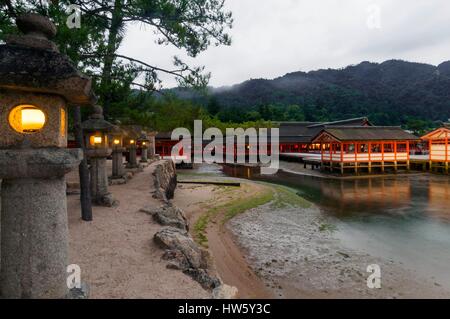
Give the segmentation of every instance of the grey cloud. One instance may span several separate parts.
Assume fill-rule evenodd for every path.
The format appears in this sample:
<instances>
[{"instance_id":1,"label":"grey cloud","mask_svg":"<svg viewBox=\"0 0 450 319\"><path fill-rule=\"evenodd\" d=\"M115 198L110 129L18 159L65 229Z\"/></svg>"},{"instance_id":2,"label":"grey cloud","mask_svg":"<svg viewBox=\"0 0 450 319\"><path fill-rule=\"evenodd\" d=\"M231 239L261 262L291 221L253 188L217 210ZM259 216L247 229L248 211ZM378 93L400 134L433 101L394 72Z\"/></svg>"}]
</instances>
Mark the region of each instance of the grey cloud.
<instances>
[{"instance_id":1,"label":"grey cloud","mask_svg":"<svg viewBox=\"0 0 450 319\"><path fill-rule=\"evenodd\" d=\"M378 62L393 58L436 64L450 59L450 1L446 0L297 0L226 0L227 7L234 12L235 24L231 32L233 43L231 47L213 47L194 59L187 57L184 52L171 47L161 47L154 43L155 37L151 30L143 30L136 26L131 26L128 30L127 41L121 46L121 51L153 64L171 68L172 55L178 55L193 65L205 65L207 70L212 72L211 84L215 86L231 85L252 78L272 78L298 70L306 71L322 68L337 68L367 60ZM381 30L370 30L367 26L368 13L367 8L373 4L379 5L381 9ZM163 77L166 87L175 86L175 81L169 77Z\"/></svg>"}]
</instances>

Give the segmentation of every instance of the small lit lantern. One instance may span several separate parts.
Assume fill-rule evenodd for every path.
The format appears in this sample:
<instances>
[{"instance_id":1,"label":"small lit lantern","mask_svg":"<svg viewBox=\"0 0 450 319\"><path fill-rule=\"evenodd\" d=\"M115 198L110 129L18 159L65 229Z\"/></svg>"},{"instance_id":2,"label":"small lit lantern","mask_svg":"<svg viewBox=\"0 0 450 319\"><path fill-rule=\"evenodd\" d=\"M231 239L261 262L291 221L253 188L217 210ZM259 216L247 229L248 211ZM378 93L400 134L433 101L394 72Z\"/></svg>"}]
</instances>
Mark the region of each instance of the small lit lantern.
<instances>
[{"instance_id":1,"label":"small lit lantern","mask_svg":"<svg viewBox=\"0 0 450 319\"><path fill-rule=\"evenodd\" d=\"M114 130L115 126L104 119L102 106L94 106L94 113L90 116L88 120L82 123L83 134L85 135L86 147L85 155L90 159L90 166L91 196L93 204L110 207L114 206L118 203L113 198L111 194L108 190L108 178L106 166L107 158L111 155L112 151L108 144L108 134Z\"/></svg>"},{"instance_id":2,"label":"small lit lantern","mask_svg":"<svg viewBox=\"0 0 450 319\"><path fill-rule=\"evenodd\" d=\"M0 288L3 298L64 298L67 294L68 235L65 174L78 167L83 153L78 149L67 149L67 105L72 104L82 106L91 105L95 99L91 86L91 79L78 71L67 57L59 52L56 45L49 39L56 35L56 27L47 18L34 14L27 14L17 18L16 23L22 34L8 37L5 44L0 44L0 179L2 179L1 192L1 275Z\"/></svg>"},{"instance_id":3,"label":"small lit lantern","mask_svg":"<svg viewBox=\"0 0 450 319\"><path fill-rule=\"evenodd\" d=\"M94 106L94 113L90 116L88 120L82 123L82 127L85 140L85 144L87 149L109 149L108 140L108 134L114 129L114 125L104 120L103 111L101 106Z\"/></svg>"},{"instance_id":4,"label":"small lit lantern","mask_svg":"<svg viewBox=\"0 0 450 319\"><path fill-rule=\"evenodd\" d=\"M103 139L102 136L100 136L92 135L90 138L90 145L95 147L96 146L101 146L102 144Z\"/></svg>"},{"instance_id":5,"label":"small lit lantern","mask_svg":"<svg viewBox=\"0 0 450 319\"><path fill-rule=\"evenodd\" d=\"M126 132L118 126L115 126L109 136L112 141L112 172L111 179L116 180L120 179L126 181L123 162L123 153L127 150L123 146L123 140Z\"/></svg>"},{"instance_id":6,"label":"small lit lantern","mask_svg":"<svg viewBox=\"0 0 450 319\"><path fill-rule=\"evenodd\" d=\"M125 144L127 149L125 150L128 152L127 159L127 163L126 168L129 169L137 169L141 168L137 160L137 141L139 140L140 134L140 130L138 126L132 125L128 125L130 126L124 126L123 128L127 133L127 137L124 141L124 145Z\"/></svg>"},{"instance_id":7,"label":"small lit lantern","mask_svg":"<svg viewBox=\"0 0 450 319\"><path fill-rule=\"evenodd\" d=\"M114 149L118 149L118 148L122 149L123 148L124 140L125 136L128 134L117 125L114 125L112 129L108 135L109 145L110 148Z\"/></svg>"},{"instance_id":8,"label":"small lit lantern","mask_svg":"<svg viewBox=\"0 0 450 319\"><path fill-rule=\"evenodd\" d=\"M139 136L139 141L141 145L141 157L140 162L143 163L147 163L148 161L148 152L147 154L148 144L149 140L145 132L142 132L140 138Z\"/></svg>"}]
</instances>

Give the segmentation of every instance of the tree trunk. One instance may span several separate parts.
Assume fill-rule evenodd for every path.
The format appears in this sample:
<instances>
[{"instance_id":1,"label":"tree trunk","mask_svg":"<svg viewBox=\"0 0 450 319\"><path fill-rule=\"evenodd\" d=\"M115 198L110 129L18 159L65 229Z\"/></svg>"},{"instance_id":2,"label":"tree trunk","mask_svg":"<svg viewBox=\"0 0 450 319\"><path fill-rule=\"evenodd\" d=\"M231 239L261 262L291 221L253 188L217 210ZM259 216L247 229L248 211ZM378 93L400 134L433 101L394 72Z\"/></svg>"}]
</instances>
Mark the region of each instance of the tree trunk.
<instances>
[{"instance_id":1,"label":"tree trunk","mask_svg":"<svg viewBox=\"0 0 450 319\"><path fill-rule=\"evenodd\" d=\"M79 166L80 192L81 210L81 214L82 220L87 221L92 221L93 219L91 198L90 183L90 179L88 165L86 157L84 157ZM85 147L83 138L83 134L81 126L81 110L79 106L76 106L74 113L74 130L77 147L82 148L84 153Z\"/></svg>"},{"instance_id":2,"label":"tree trunk","mask_svg":"<svg viewBox=\"0 0 450 319\"><path fill-rule=\"evenodd\" d=\"M115 0L114 7L112 14L112 19L111 24L109 30L108 41L106 50L106 54L104 58L104 63L102 75L101 88L102 101L103 113L106 119L109 117L109 113L111 104L111 91L112 79L111 79L113 63L115 58L114 55L118 47L118 40L119 32L123 24L121 7L122 9L122 0Z\"/></svg>"}]
</instances>

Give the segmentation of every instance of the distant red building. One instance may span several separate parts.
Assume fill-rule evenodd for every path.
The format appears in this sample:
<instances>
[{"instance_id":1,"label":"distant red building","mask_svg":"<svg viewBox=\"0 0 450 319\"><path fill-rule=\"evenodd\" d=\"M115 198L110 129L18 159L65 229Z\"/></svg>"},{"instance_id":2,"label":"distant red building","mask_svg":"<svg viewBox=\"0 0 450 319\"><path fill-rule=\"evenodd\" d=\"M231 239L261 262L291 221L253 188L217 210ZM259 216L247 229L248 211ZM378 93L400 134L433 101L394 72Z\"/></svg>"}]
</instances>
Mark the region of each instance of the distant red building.
<instances>
[{"instance_id":1,"label":"distant red building","mask_svg":"<svg viewBox=\"0 0 450 319\"><path fill-rule=\"evenodd\" d=\"M312 139L321 131L326 127L339 126L372 126L367 117L362 117L360 118L356 118L330 122L283 122L279 123L280 135L280 153L307 153L311 152L320 153L321 147L319 143L313 143Z\"/></svg>"}]
</instances>

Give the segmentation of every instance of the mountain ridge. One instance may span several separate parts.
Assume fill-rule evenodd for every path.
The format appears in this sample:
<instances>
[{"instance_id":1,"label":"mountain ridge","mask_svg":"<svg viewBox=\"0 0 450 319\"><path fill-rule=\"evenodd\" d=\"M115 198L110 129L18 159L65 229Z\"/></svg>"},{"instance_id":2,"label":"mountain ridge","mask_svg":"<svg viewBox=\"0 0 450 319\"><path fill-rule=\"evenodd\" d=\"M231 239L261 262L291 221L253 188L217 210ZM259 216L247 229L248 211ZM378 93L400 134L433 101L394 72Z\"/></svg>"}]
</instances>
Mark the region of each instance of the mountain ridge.
<instances>
[{"instance_id":1,"label":"mountain ridge","mask_svg":"<svg viewBox=\"0 0 450 319\"><path fill-rule=\"evenodd\" d=\"M214 88L208 87L209 94L220 106L221 112L218 116L230 109L244 113L255 111L268 104L281 111L266 120L282 120L281 115L290 105L298 105L302 110L304 118L311 121L324 120L338 120L350 117L369 116L376 124L401 125L412 119L428 121L444 121L450 118L450 61L445 61L436 66L430 64L391 59L380 63L366 61L339 69L320 69L307 72L296 71L271 79L250 79L234 85ZM182 94L184 98L188 98L206 106L209 100L189 90ZM179 96L179 89L170 90Z\"/></svg>"}]
</instances>

